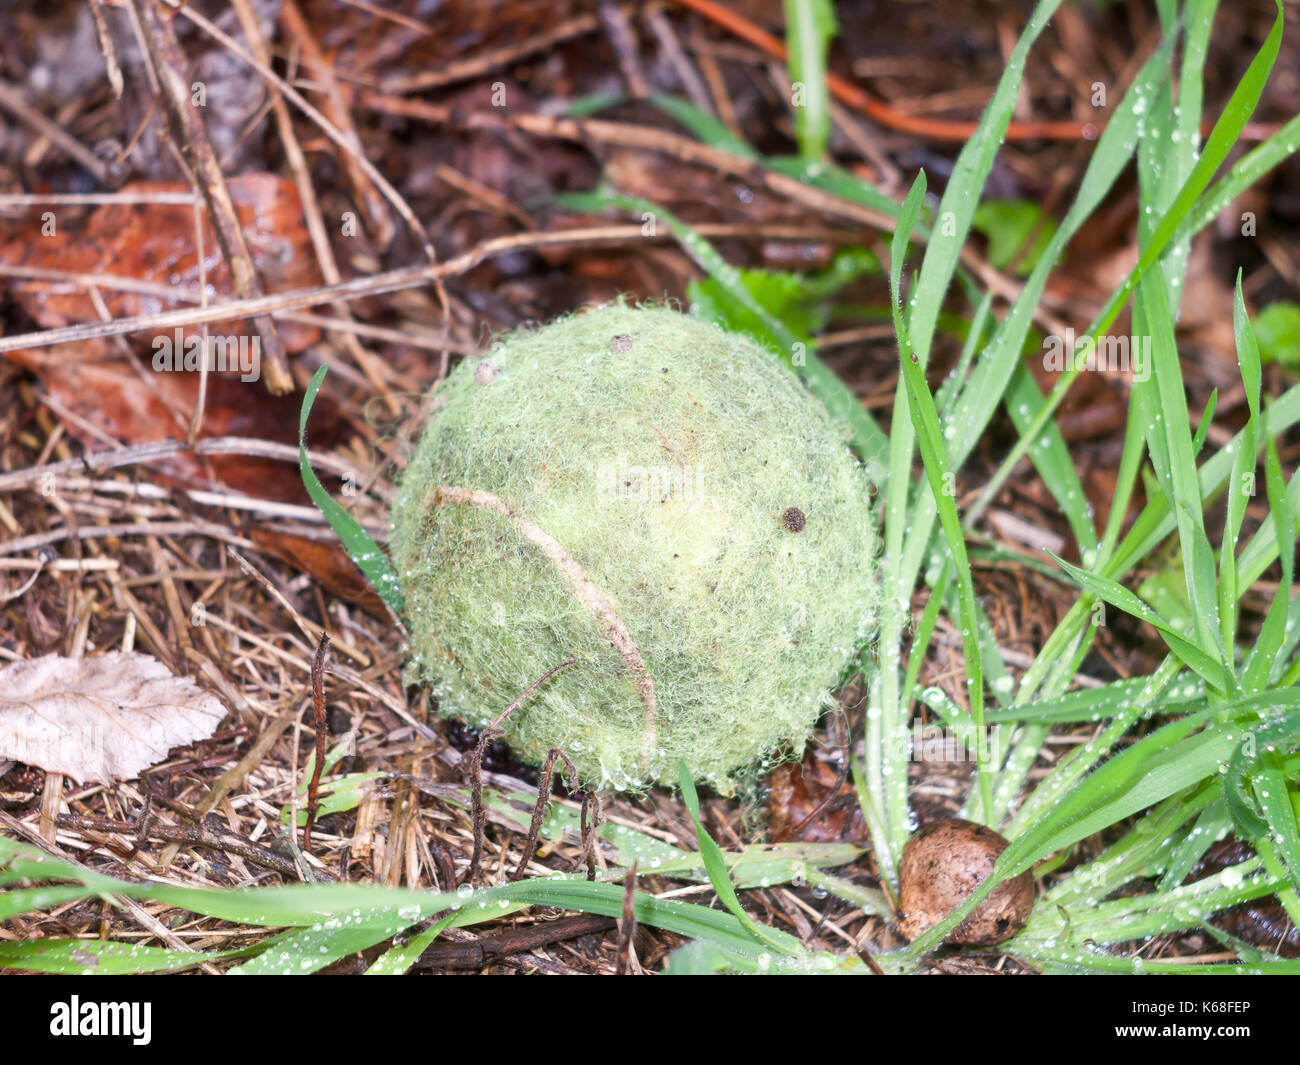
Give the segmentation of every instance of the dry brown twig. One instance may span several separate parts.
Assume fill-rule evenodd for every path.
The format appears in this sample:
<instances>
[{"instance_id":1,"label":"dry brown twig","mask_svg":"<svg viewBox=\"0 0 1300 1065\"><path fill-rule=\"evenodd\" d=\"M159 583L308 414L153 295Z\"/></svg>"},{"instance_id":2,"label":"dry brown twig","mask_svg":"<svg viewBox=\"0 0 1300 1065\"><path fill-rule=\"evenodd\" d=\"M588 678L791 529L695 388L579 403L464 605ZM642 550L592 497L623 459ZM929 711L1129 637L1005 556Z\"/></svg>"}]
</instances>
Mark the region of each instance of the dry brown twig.
<instances>
[{"instance_id":1,"label":"dry brown twig","mask_svg":"<svg viewBox=\"0 0 1300 1065\"><path fill-rule=\"evenodd\" d=\"M466 273L490 259L522 250L597 244L627 244L644 238L642 225L604 226L556 232L515 234L485 241L456 257L440 263L409 266L339 283L246 299L225 300L197 308L192 307L100 323L86 323L34 332L0 337L0 353L25 348L37 348L144 331L165 331L176 327L304 308L338 299L351 300L414 288Z\"/></svg>"},{"instance_id":2,"label":"dry brown twig","mask_svg":"<svg viewBox=\"0 0 1300 1065\"><path fill-rule=\"evenodd\" d=\"M634 860L624 879L624 889L622 911L618 927L619 934L615 975L625 975L629 973L632 960L633 939L636 928L635 906L639 860Z\"/></svg>"},{"instance_id":3,"label":"dry brown twig","mask_svg":"<svg viewBox=\"0 0 1300 1065\"><path fill-rule=\"evenodd\" d=\"M104 0L89 0L89 5L96 31L96 35L105 64L105 71L115 98L121 99L124 91L124 81L115 45L105 19L103 10Z\"/></svg>"},{"instance_id":4,"label":"dry brown twig","mask_svg":"<svg viewBox=\"0 0 1300 1065\"><path fill-rule=\"evenodd\" d=\"M386 91L394 93L412 93L445 86L477 77L570 40L593 32L600 27L600 20L596 14L582 14L559 24L547 31L516 42L440 66L439 69L426 71L416 75L402 75L391 77L384 82Z\"/></svg>"},{"instance_id":5,"label":"dry brown twig","mask_svg":"<svg viewBox=\"0 0 1300 1065\"><path fill-rule=\"evenodd\" d=\"M541 771L537 796L529 828L519 861L509 879L513 881L522 878L535 852L541 827L549 804L553 783L553 774L557 760L563 760L566 781L570 791L574 793L578 791L576 770L572 762L566 754L558 748L551 748Z\"/></svg>"},{"instance_id":6,"label":"dry brown twig","mask_svg":"<svg viewBox=\"0 0 1300 1065\"><path fill-rule=\"evenodd\" d=\"M277 84L269 81L270 104L282 145L299 194L303 218L325 283L334 284L343 280L324 224L322 212L306 158L295 132L287 103ZM377 392L388 397L390 409L395 406L384 364L364 348L355 332L343 332L343 348L359 366ZM262 65L270 67L270 48L262 33L260 21L248 0L234 0L234 7L251 50ZM377 210L388 227L388 241L392 235L392 221L384 210L382 197L370 196L375 187L363 178L362 171L352 156L344 152L343 158L356 190L364 189L373 219ZM350 321L351 313L345 302L336 301L333 305L336 316L342 321Z\"/></svg>"},{"instance_id":7,"label":"dry brown twig","mask_svg":"<svg viewBox=\"0 0 1300 1065\"><path fill-rule=\"evenodd\" d=\"M477 971L508 957L581 936L607 932L616 926L613 918L584 914L534 924L460 942L434 942L420 957L414 966L418 969Z\"/></svg>"},{"instance_id":8,"label":"dry brown twig","mask_svg":"<svg viewBox=\"0 0 1300 1065\"><path fill-rule=\"evenodd\" d=\"M482 765L487 746L499 731L501 723L544 683L561 670L575 664L577 659L569 659L552 668L536 680L493 720L482 732L470 761L469 769L471 793L471 814L474 840L470 864L465 881L473 886L476 882L480 869L485 837L486 816L483 800Z\"/></svg>"},{"instance_id":9,"label":"dry brown twig","mask_svg":"<svg viewBox=\"0 0 1300 1065\"><path fill-rule=\"evenodd\" d=\"M7 112L32 129L61 150L96 178L100 185L109 185L113 176L111 168L56 123L30 104L19 90L0 81L0 109Z\"/></svg>"},{"instance_id":10,"label":"dry brown twig","mask_svg":"<svg viewBox=\"0 0 1300 1065\"><path fill-rule=\"evenodd\" d=\"M596 862L600 852L597 845L597 832L603 820L601 802L598 792L590 789L583 793L580 814L580 830L582 842L582 857L586 865L586 879L593 882L596 877Z\"/></svg>"},{"instance_id":11,"label":"dry brown twig","mask_svg":"<svg viewBox=\"0 0 1300 1065\"><path fill-rule=\"evenodd\" d=\"M319 787L326 751L327 728L323 687L325 666L331 640L327 631L322 630L313 660L311 678L315 731L315 758L308 790L307 818L304 830L303 849L305 853L311 853L311 836L319 806Z\"/></svg>"},{"instance_id":12,"label":"dry brown twig","mask_svg":"<svg viewBox=\"0 0 1300 1065\"><path fill-rule=\"evenodd\" d=\"M192 445L180 440L165 440L107 450L88 452L78 458L49 463L40 463L0 475L0 493L25 487L48 477L57 479L144 463L186 452L202 455L236 454L275 459L298 464L299 452L296 446L249 437L214 437L201 440ZM331 454L308 450L308 456L314 468L341 474L356 475L355 466Z\"/></svg>"},{"instance_id":13,"label":"dry brown twig","mask_svg":"<svg viewBox=\"0 0 1300 1065\"><path fill-rule=\"evenodd\" d=\"M269 848L244 840L215 823L213 818L196 818L189 810L182 814L193 823L184 826L168 825L143 811L136 819L117 820L73 815L59 815L58 822L60 827L132 837L137 848L146 842L165 842L182 846L201 847L239 856L259 866L297 880L299 876L298 866L292 859ZM331 881L336 878L325 870L313 870L318 880Z\"/></svg>"},{"instance_id":14,"label":"dry brown twig","mask_svg":"<svg viewBox=\"0 0 1300 1065\"><path fill-rule=\"evenodd\" d=\"M353 158L361 169L399 213L421 245L422 250L432 266L437 263L436 253L423 227L404 198L368 160L359 145L352 143L317 109L266 65L260 62L214 24L199 13L187 7L181 7L180 13L209 36L219 42L253 69L269 84L273 85L307 117L317 125L327 137ZM433 279L438 287L443 310L447 314L447 301L439 279Z\"/></svg>"},{"instance_id":15,"label":"dry brown twig","mask_svg":"<svg viewBox=\"0 0 1300 1065\"><path fill-rule=\"evenodd\" d=\"M131 0L146 49L158 79L172 139L189 163L213 223L213 227L238 296L252 300L265 294L257 273L227 185L200 113L192 101L188 65L175 33L173 15L164 15L152 0ZM268 390L276 394L288 393L294 386L275 320L264 314L255 316L251 324L261 338L266 354L266 378Z\"/></svg>"},{"instance_id":16,"label":"dry brown twig","mask_svg":"<svg viewBox=\"0 0 1300 1065\"><path fill-rule=\"evenodd\" d=\"M210 369L209 360L205 358L201 362L198 391L186 438L187 442L192 445L199 437L202 427L206 405ZM207 268L203 237L202 218L197 197L193 205L193 227L201 306L208 304ZM201 351L208 352L209 334L207 323L200 326ZM134 367L135 361L129 359L130 364Z\"/></svg>"},{"instance_id":17,"label":"dry brown twig","mask_svg":"<svg viewBox=\"0 0 1300 1065\"><path fill-rule=\"evenodd\" d=\"M295 0L282 0L280 8L280 25L301 52L300 61L313 72L322 92L321 111L338 129L345 138L356 144L360 142L343 93L334 75L333 64L327 59L301 10ZM341 161L350 187L357 202L364 205L375 245L381 252L389 247L395 234L395 228L382 196L360 166L356 155L344 153ZM258 56L266 64L266 56ZM245 6L248 0L240 0Z\"/></svg>"}]
</instances>

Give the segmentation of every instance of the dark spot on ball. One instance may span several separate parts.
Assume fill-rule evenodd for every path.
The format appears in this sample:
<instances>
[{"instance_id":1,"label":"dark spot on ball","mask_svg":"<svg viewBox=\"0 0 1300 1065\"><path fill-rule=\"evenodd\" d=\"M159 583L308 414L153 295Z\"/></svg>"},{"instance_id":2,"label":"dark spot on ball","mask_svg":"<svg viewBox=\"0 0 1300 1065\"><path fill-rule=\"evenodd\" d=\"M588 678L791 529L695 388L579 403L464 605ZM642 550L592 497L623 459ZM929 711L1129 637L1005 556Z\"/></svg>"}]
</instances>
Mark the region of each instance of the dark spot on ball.
<instances>
[{"instance_id":1,"label":"dark spot on ball","mask_svg":"<svg viewBox=\"0 0 1300 1065\"><path fill-rule=\"evenodd\" d=\"M623 354L630 352L633 346L633 337L627 334L619 334L612 337L610 341L610 349L616 353Z\"/></svg>"},{"instance_id":2,"label":"dark spot on ball","mask_svg":"<svg viewBox=\"0 0 1300 1065\"><path fill-rule=\"evenodd\" d=\"M788 531L796 533L804 529L806 524L806 519L804 514L798 507L790 507L783 512L781 519L782 523Z\"/></svg>"}]
</instances>

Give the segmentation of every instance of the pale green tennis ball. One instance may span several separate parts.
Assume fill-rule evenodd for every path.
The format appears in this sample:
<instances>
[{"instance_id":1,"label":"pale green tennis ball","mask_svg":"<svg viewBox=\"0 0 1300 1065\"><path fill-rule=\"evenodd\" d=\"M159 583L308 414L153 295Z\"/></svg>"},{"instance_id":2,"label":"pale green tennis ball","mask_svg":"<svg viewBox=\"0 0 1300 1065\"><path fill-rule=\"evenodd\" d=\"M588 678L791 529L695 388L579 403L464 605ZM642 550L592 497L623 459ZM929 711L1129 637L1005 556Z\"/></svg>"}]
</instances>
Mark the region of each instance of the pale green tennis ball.
<instances>
[{"instance_id":1,"label":"pale green tennis ball","mask_svg":"<svg viewBox=\"0 0 1300 1065\"><path fill-rule=\"evenodd\" d=\"M391 553L406 599L415 671L430 683L442 711L482 728L539 678L572 658L512 712L502 726L515 754L536 762L557 746L572 759L585 783L626 788L675 781L680 758L697 778L724 789L757 760L800 751L837 681L869 635L877 608L876 537L868 479L823 408L779 360L749 339L667 309L618 305L570 316L534 332L515 334L480 360L465 360L438 388L431 420L403 477L393 511Z\"/></svg>"}]
</instances>

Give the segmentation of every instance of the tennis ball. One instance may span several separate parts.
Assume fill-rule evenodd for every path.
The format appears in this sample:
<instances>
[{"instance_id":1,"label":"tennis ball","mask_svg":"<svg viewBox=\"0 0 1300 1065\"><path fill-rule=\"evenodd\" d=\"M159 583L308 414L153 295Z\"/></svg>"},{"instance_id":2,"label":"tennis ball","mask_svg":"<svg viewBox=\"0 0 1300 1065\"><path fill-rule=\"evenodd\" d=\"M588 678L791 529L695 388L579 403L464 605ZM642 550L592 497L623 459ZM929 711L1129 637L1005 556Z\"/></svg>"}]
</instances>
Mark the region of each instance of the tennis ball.
<instances>
[{"instance_id":1,"label":"tennis ball","mask_svg":"<svg viewBox=\"0 0 1300 1065\"><path fill-rule=\"evenodd\" d=\"M413 677L428 681L442 712L482 728L555 667L569 660L514 709L501 726L517 756L539 762L556 746L572 759L584 784L629 789L675 781L681 758L697 780L731 791L740 771L761 760L799 752L842 673L869 635L877 607L876 536L868 479L820 404L782 363L751 340L663 307L630 307L620 302L513 335L480 359L463 361L437 389L429 422L399 486L392 513L391 554L407 604Z\"/></svg>"}]
</instances>

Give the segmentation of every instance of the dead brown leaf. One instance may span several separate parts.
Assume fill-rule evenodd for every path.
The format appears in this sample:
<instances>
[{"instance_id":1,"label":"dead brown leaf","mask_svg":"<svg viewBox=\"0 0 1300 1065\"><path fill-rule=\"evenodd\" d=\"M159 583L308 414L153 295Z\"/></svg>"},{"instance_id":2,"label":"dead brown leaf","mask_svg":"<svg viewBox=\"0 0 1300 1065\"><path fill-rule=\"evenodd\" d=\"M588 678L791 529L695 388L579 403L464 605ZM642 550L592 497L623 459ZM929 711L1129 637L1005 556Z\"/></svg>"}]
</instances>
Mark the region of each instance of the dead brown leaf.
<instances>
[{"instance_id":1,"label":"dead brown leaf","mask_svg":"<svg viewBox=\"0 0 1300 1065\"><path fill-rule=\"evenodd\" d=\"M221 704L187 678L176 676L154 657L136 652L115 652L77 659L54 655L16 662L0 671L0 758L9 758L88 783L130 779L165 759L170 750L211 736L226 713Z\"/></svg>"},{"instance_id":2,"label":"dead brown leaf","mask_svg":"<svg viewBox=\"0 0 1300 1065\"><path fill-rule=\"evenodd\" d=\"M378 619L386 621L389 616L386 606L356 565L339 545L254 526L248 530L249 537L261 549L313 578L329 594L356 604Z\"/></svg>"},{"instance_id":3,"label":"dead brown leaf","mask_svg":"<svg viewBox=\"0 0 1300 1065\"><path fill-rule=\"evenodd\" d=\"M14 225L0 227L0 264L87 274L112 274L155 285L198 290L201 275L219 299L234 295L229 272L205 211L201 214L203 258L202 271L195 245L195 215L190 205L154 204L109 204L93 209L83 225L61 220L52 234L44 235L40 216L31 216ZM294 183L271 174L247 174L230 179L230 192L256 269L268 291L309 287L320 282ZM39 327L50 328L99 320L93 300L84 288L63 281L31 280L10 281L10 293ZM155 314L192 305L158 295L104 288L101 295L113 319ZM286 348L296 352L319 339L319 329L286 322L281 327ZM181 183L131 183L121 192L139 195L188 193L191 187ZM211 332L238 335L247 331L246 322L237 320L210 325ZM153 336L143 333L132 339L144 352L151 350ZM195 326L185 331L187 337L198 334Z\"/></svg>"}]
</instances>

